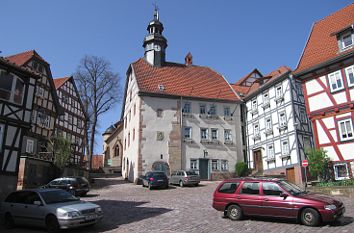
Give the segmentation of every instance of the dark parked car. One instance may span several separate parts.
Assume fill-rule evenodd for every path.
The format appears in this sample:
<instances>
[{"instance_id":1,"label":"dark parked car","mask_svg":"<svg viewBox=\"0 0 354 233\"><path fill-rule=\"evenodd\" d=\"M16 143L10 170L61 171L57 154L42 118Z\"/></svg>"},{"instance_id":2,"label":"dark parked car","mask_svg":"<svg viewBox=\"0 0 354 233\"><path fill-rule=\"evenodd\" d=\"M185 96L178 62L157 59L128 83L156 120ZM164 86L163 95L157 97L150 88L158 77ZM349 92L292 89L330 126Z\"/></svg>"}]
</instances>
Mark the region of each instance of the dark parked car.
<instances>
[{"instance_id":1,"label":"dark parked car","mask_svg":"<svg viewBox=\"0 0 354 233\"><path fill-rule=\"evenodd\" d=\"M169 184L168 178L164 172L154 171L150 172L147 172L144 177L143 175L141 178L142 180L142 186L144 187L148 187L149 189L161 187L162 188L168 188Z\"/></svg>"},{"instance_id":2,"label":"dark parked car","mask_svg":"<svg viewBox=\"0 0 354 233\"><path fill-rule=\"evenodd\" d=\"M191 171L179 170L172 173L170 177L170 184L178 185L181 187L188 185L191 185L198 186L200 182L200 178L198 174L194 171Z\"/></svg>"},{"instance_id":3,"label":"dark parked car","mask_svg":"<svg viewBox=\"0 0 354 233\"><path fill-rule=\"evenodd\" d=\"M44 188L57 188L65 190L71 193L72 195L77 196L84 196L89 192L90 188L88 180L84 177L62 177L53 180L43 187Z\"/></svg>"},{"instance_id":4,"label":"dark parked car","mask_svg":"<svg viewBox=\"0 0 354 233\"><path fill-rule=\"evenodd\" d=\"M98 222L102 219L103 215L102 209L99 205L89 202L81 201L66 191L59 189L34 189L32 190L24 190L14 192L8 195L4 202L0 203L0 216L3 221L6 228L12 228L16 225L28 225L33 226L46 227L49 232L56 232L60 229L65 229L78 227L96 224Z\"/></svg>"},{"instance_id":5,"label":"dark parked car","mask_svg":"<svg viewBox=\"0 0 354 233\"><path fill-rule=\"evenodd\" d=\"M316 194L311 194L303 190L297 186L283 179L261 178L239 178L222 181L214 192L213 202L213 206L216 210L223 211L226 216L233 220L238 220L245 216L266 216L286 218L297 219L303 224L309 226L316 226L322 222L332 222L339 218L344 214L345 210L343 203L329 196Z\"/></svg>"}]
</instances>

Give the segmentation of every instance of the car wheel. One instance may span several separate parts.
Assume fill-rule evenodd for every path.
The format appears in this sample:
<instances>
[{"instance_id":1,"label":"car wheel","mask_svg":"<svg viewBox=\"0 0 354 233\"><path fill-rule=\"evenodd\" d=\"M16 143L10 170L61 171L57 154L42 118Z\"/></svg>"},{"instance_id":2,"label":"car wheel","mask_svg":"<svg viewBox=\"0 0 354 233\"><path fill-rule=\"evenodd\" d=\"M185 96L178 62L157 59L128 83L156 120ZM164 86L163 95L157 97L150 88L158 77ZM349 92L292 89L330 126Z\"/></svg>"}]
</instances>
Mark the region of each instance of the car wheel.
<instances>
[{"instance_id":1,"label":"car wheel","mask_svg":"<svg viewBox=\"0 0 354 233\"><path fill-rule=\"evenodd\" d=\"M304 225L309 226L315 226L319 225L320 221L320 217L319 213L315 210L310 208L305 208L301 213L301 221Z\"/></svg>"},{"instance_id":2,"label":"car wheel","mask_svg":"<svg viewBox=\"0 0 354 233\"><path fill-rule=\"evenodd\" d=\"M51 215L46 218L46 225L47 231L52 233L57 232L58 232L60 228L59 225L58 221L56 217L52 215Z\"/></svg>"},{"instance_id":3,"label":"car wheel","mask_svg":"<svg viewBox=\"0 0 354 233\"><path fill-rule=\"evenodd\" d=\"M243 216L242 209L237 205L230 205L227 210L227 215L230 219L234 221L235 220L240 220Z\"/></svg>"},{"instance_id":4,"label":"car wheel","mask_svg":"<svg viewBox=\"0 0 354 233\"><path fill-rule=\"evenodd\" d=\"M152 190L152 187L149 181L148 186L149 190Z\"/></svg>"},{"instance_id":5,"label":"car wheel","mask_svg":"<svg viewBox=\"0 0 354 233\"><path fill-rule=\"evenodd\" d=\"M4 225L6 229L11 229L15 227L15 225L12 215L10 213L6 213L4 217Z\"/></svg>"},{"instance_id":6,"label":"car wheel","mask_svg":"<svg viewBox=\"0 0 354 233\"><path fill-rule=\"evenodd\" d=\"M195 185L196 187L199 186L199 183L196 183Z\"/></svg>"},{"instance_id":7,"label":"car wheel","mask_svg":"<svg viewBox=\"0 0 354 233\"><path fill-rule=\"evenodd\" d=\"M182 187L184 186L182 179L179 183L179 186Z\"/></svg>"}]
</instances>

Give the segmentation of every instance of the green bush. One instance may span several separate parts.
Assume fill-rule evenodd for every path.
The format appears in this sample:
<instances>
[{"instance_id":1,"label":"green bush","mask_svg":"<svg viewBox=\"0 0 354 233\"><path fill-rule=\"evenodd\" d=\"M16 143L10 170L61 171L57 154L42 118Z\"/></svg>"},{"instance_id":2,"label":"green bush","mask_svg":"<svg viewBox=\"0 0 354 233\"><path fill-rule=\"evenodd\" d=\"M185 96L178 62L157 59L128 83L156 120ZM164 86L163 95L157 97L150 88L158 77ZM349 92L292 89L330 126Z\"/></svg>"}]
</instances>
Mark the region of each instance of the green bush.
<instances>
[{"instance_id":1,"label":"green bush","mask_svg":"<svg viewBox=\"0 0 354 233\"><path fill-rule=\"evenodd\" d=\"M317 149L311 148L313 149L308 149L306 152L308 160L309 170L311 175L313 176L317 176L319 179L320 180L324 180L326 176L326 167L328 167L329 159L326 153L327 152L322 149Z\"/></svg>"},{"instance_id":2,"label":"green bush","mask_svg":"<svg viewBox=\"0 0 354 233\"><path fill-rule=\"evenodd\" d=\"M324 187L341 186L354 186L354 179L347 179L349 180L344 180L332 182L319 182L315 185L318 187Z\"/></svg>"},{"instance_id":3,"label":"green bush","mask_svg":"<svg viewBox=\"0 0 354 233\"><path fill-rule=\"evenodd\" d=\"M249 173L249 169L247 163L243 162L237 162L235 166L236 175L240 177L243 176L247 176Z\"/></svg>"}]
</instances>

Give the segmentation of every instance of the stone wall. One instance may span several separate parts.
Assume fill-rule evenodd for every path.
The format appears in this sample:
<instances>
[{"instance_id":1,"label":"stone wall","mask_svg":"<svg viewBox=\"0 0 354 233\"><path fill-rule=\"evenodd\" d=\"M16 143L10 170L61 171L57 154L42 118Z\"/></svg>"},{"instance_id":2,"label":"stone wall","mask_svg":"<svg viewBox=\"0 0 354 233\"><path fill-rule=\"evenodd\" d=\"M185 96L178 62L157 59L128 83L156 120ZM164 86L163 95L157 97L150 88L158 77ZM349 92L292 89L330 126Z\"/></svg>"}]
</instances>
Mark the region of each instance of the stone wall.
<instances>
[{"instance_id":1,"label":"stone wall","mask_svg":"<svg viewBox=\"0 0 354 233\"><path fill-rule=\"evenodd\" d=\"M0 186L1 184L0 193L0 202L1 202L5 199L8 194L16 190L17 178L17 176L4 175L0 175Z\"/></svg>"}]
</instances>

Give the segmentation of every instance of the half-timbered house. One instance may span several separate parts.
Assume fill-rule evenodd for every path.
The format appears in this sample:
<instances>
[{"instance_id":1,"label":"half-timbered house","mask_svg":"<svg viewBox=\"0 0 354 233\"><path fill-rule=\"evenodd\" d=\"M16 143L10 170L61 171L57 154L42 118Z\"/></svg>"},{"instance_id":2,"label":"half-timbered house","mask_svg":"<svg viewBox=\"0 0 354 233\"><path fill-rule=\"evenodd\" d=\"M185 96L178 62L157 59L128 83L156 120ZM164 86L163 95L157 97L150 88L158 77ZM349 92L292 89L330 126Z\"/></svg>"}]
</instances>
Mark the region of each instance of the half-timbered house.
<instances>
[{"instance_id":1,"label":"half-timbered house","mask_svg":"<svg viewBox=\"0 0 354 233\"><path fill-rule=\"evenodd\" d=\"M295 72L295 76L302 81L302 85L305 97L306 111L312 123L316 148L323 148L327 153L333 163L334 176L336 180L347 179L353 177L354 167L354 129L353 127L354 117L354 22L354 3L314 23L309 37Z\"/></svg>"},{"instance_id":2,"label":"half-timbered house","mask_svg":"<svg viewBox=\"0 0 354 233\"><path fill-rule=\"evenodd\" d=\"M244 96L245 108L245 135L247 147L247 161L254 174L265 175L286 175L287 179L295 183L301 184L303 181L303 171L300 164L305 155L304 147L311 147L312 141L312 136L311 127L306 115L305 108L304 99L301 88L301 83L293 78L290 68L283 66L264 76L256 69L233 85L235 91Z\"/></svg>"},{"instance_id":3,"label":"half-timbered house","mask_svg":"<svg viewBox=\"0 0 354 233\"><path fill-rule=\"evenodd\" d=\"M36 186L48 182L54 174L52 169L53 155L52 146L51 142L54 131L57 116L61 111L52 76L49 64L35 51L29 51L6 57L9 61L14 63L19 66L37 72L41 74L41 78L37 81L35 91L34 104L31 119L31 129L24 137L22 145L20 165L18 179L18 188Z\"/></svg>"},{"instance_id":4,"label":"half-timbered house","mask_svg":"<svg viewBox=\"0 0 354 233\"><path fill-rule=\"evenodd\" d=\"M62 137L66 138L72 142L72 154L70 160L70 164L82 167L85 150L86 140L86 133L85 126L88 118L82 102L77 88L74 81L74 79L71 75L70 77L56 78L54 81L55 86L59 100L61 106L65 113L61 115L57 118L56 127L56 134L58 137Z\"/></svg>"},{"instance_id":5,"label":"half-timbered house","mask_svg":"<svg viewBox=\"0 0 354 233\"><path fill-rule=\"evenodd\" d=\"M37 79L42 79L40 75L18 66L1 57L0 58L0 186L0 201L10 192L16 190L18 170L22 145L24 142L24 136L30 131L31 125L31 117L33 106L35 87Z\"/></svg>"}]
</instances>

